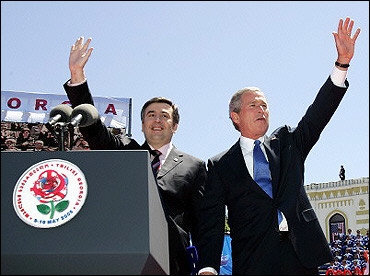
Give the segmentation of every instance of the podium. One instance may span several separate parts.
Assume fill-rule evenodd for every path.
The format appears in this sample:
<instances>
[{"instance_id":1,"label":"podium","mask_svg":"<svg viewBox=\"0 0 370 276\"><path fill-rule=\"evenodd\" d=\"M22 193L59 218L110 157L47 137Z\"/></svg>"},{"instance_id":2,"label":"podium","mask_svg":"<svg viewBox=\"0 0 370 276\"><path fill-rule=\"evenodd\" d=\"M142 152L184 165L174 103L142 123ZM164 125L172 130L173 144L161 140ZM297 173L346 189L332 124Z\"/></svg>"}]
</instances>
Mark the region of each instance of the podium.
<instances>
[{"instance_id":1,"label":"podium","mask_svg":"<svg viewBox=\"0 0 370 276\"><path fill-rule=\"evenodd\" d=\"M96 151L25 152L1 152L1 275L8 275L108 275L169 275L168 237L167 224L155 180L151 168L148 151L144 150L126 151L115 151L111 150ZM68 221L55 227L35 227L21 219L14 206L18 207L21 214L26 213L26 202L14 201L16 187L25 193L30 189L21 190L23 183L18 184L20 179L29 179L25 172L35 164L49 160L57 160L69 162L78 168L85 177L87 188L83 205L78 212L71 212L75 216ZM39 167L27 172L30 176L39 173ZM75 169L65 165L65 169L76 175ZM30 215L25 217L32 223L38 219ZM69 189L73 188L74 183L68 183Z\"/></svg>"}]
</instances>

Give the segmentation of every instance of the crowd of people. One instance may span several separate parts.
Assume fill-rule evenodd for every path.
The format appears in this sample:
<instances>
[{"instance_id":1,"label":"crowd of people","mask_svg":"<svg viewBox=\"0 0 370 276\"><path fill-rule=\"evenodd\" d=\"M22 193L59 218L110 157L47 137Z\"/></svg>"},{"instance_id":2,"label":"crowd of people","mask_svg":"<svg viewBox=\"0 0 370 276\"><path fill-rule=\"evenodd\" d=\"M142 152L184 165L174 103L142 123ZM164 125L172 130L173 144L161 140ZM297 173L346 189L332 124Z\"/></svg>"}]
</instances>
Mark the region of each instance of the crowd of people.
<instances>
[{"instance_id":1,"label":"crowd of people","mask_svg":"<svg viewBox=\"0 0 370 276\"><path fill-rule=\"evenodd\" d=\"M1 122L1 151L56 151L60 150L60 145L61 141L57 132L47 128L46 124L42 123L31 123L9 122ZM63 141L65 145L64 150L90 150L90 147L88 143L80 132L78 127L68 128ZM125 134L125 129L109 128L114 135L120 135Z\"/></svg>"},{"instance_id":2,"label":"crowd of people","mask_svg":"<svg viewBox=\"0 0 370 276\"><path fill-rule=\"evenodd\" d=\"M347 234L338 234L334 236L334 240L329 244L334 260L326 265L326 275L369 275L369 262L368 253L369 231L368 229L366 235L361 234L360 230L356 230L356 234L353 234L351 229L347 229Z\"/></svg>"},{"instance_id":3,"label":"crowd of people","mask_svg":"<svg viewBox=\"0 0 370 276\"><path fill-rule=\"evenodd\" d=\"M46 128L44 124L37 124L14 122L1 122L1 151L33 151L37 149L53 151L57 149L58 147L57 141L50 131ZM39 145L42 144L42 147Z\"/></svg>"}]
</instances>

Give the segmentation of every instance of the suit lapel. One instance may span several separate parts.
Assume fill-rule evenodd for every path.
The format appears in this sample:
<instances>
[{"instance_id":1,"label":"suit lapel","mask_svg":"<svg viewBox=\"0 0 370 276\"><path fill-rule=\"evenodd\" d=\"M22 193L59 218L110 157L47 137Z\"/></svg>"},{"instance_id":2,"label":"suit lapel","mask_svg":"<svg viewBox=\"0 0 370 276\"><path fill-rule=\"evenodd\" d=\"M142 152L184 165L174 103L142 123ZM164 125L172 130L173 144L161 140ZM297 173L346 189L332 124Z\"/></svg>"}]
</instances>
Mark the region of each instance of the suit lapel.
<instances>
[{"instance_id":1,"label":"suit lapel","mask_svg":"<svg viewBox=\"0 0 370 276\"><path fill-rule=\"evenodd\" d=\"M274 198L279 198L284 192L286 187L284 177L288 175L287 169L290 167L286 166L282 167L279 161L281 158L280 145L278 136L273 135L265 141L265 147L267 155L269 159L272 179L272 186ZM290 155L284 157L284 161L288 163L291 161L289 161Z\"/></svg>"},{"instance_id":2,"label":"suit lapel","mask_svg":"<svg viewBox=\"0 0 370 276\"><path fill-rule=\"evenodd\" d=\"M269 164L272 180L273 192L274 198L276 197L279 186L280 176L280 151L279 142L278 138L274 135L267 139L266 138L264 143L266 152L270 165Z\"/></svg>"},{"instance_id":3,"label":"suit lapel","mask_svg":"<svg viewBox=\"0 0 370 276\"><path fill-rule=\"evenodd\" d=\"M181 163L183 162L183 154L180 152L173 146L173 147L165 161L159 171L157 177L159 178L164 176L165 175Z\"/></svg>"},{"instance_id":4,"label":"suit lapel","mask_svg":"<svg viewBox=\"0 0 370 276\"><path fill-rule=\"evenodd\" d=\"M235 178L231 176L230 172L236 176L241 185L248 189L259 190L263 191L259 187L257 183L255 183L247 168L242 152L239 139L230 149L223 158L225 158L225 162L229 165L228 166L224 175L229 175L234 180L230 181L231 185L235 179Z\"/></svg>"},{"instance_id":5,"label":"suit lapel","mask_svg":"<svg viewBox=\"0 0 370 276\"><path fill-rule=\"evenodd\" d=\"M247 169L244 159L241 149L239 140L231 147L226 156L226 160L229 165L229 166L233 172L237 175L238 175L242 174L242 178L245 179L246 174L250 176Z\"/></svg>"},{"instance_id":6,"label":"suit lapel","mask_svg":"<svg viewBox=\"0 0 370 276\"><path fill-rule=\"evenodd\" d=\"M239 139L230 149L226 155L225 154L226 161L233 173L240 177L240 181L245 183L247 187L256 191L263 192L258 185L253 179L253 176L250 175L244 160L241 149ZM280 154L279 141L275 135L271 137L266 139L264 143L265 148L270 164L271 175L272 177L273 192L274 198L277 192L279 186L280 176L280 165L279 158ZM253 183L254 185L249 184Z\"/></svg>"},{"instance_id":7,"label":"suit lapel","mask_svg":"<svg viewBox=\"0 0 370 276\"><path fill-rule=\"evenodd\" d=\"M181 163L183 162L183 153L179 152L173 144L173 147L165 161L158 172L157 177L157 178L161 178ZM150 146L148 145L146 141L141 145L141 147L142 149L150 151Z\"/></svg>"},{"instance_id":8,"label":"suit lapel","mask_svg":"<svg viewBox=\"0 0 370 276\"><path fill-rule=\"evenodd\" d=\"M141 145L141 149L150 151L151 150L150 147L146 141Z\"/></svg>"}]
</instances>

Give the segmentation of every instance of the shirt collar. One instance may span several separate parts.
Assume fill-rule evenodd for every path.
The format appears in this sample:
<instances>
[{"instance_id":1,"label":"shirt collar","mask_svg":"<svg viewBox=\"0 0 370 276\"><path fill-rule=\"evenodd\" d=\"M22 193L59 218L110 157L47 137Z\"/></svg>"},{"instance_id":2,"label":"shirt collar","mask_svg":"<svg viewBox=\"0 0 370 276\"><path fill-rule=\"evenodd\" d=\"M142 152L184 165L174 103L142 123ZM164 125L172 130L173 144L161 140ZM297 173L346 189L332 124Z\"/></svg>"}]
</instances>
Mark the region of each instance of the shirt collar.
<instances>
[{"instance_id":1,"label":"shirt collar","mask_svg":"<svg viewBox=\"0 0 370 276\"><path fill-rule=\"evenodd\" d=\"M240 144L241 148L247 151L253 151L254 143L255 140L242 136L240 136ZM258 139L262 144L265 140L265 136L263 136L259 138Z\"/></svg>"},{"instance_id":2,"label":"shirt collar","mask_svg":"<svg viewBox=\"0 0 370 276\"><path fill-rule=\"evenodd\" d=\"M160 155L160 159L166 159L170 151L172 150L173 146L172 142L169 143L164 145L160 148L156 149L159 150L162 154ZM153 150L154 148L149 144L148 144L151 149Z\"/></svg>"}]
</instances>

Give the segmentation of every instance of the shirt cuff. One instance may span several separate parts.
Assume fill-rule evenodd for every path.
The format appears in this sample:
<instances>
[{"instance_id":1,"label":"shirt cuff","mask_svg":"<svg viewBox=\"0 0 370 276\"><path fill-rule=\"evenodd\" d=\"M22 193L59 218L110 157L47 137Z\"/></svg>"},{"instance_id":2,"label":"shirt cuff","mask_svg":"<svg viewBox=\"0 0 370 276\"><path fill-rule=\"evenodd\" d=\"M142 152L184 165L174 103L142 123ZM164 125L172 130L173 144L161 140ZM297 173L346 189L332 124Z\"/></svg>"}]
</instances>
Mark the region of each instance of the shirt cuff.
<instances>
[{"instance_id":1,"label":"shirt cuff","mask_svg":"<svg viewBox=\"0 0 370 276\"><path fill-rule=\"evenodd\" d=\"M67 85L72 87L81 85L82 84L86 82L87 81L86 77L82 82L71 84L69 79L67 82Z\"/></svg>"},{"instance_id":2,"label":"shirt cuff","mask_svg":"<svg viewBox=\"0 0 370 276\"><path fill-rule=\"evenodd\" d=\"M198 271L198 275L203 272L210 272L214 274L214 275L218 275L217 271L213 268L211 267L207 267L203 268Z\"/></svg>"},{"instance_id":3,"label":"shirt cuff","mask_svg":"<svg viewBox=\"0 0 370 276\"><path fill-rule=\"evenodd\" d=\"M338 69L335 65L330 76L332 81L336 86L346 88L345 82L347 75L347 71L345 71Z\"/></svg>"}]
</instances>

